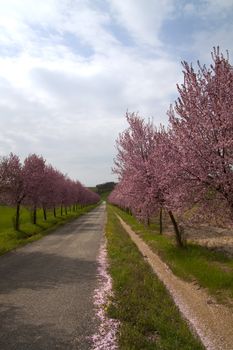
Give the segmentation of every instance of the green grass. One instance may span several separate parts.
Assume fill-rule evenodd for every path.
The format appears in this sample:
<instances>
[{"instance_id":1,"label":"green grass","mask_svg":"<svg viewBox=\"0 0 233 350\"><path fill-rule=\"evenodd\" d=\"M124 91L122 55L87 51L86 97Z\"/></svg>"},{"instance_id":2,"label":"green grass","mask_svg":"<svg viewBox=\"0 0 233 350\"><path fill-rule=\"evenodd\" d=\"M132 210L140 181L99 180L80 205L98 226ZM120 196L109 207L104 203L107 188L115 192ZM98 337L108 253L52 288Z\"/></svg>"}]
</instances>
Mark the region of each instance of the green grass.
<instances>
[{"instance_id":1,"label":"green grass","mask_svg":"<svg viewBox=\"0 0 233 350\"><path fill-rule=\"evenodd\" d=\"M133 230L141 236L155 252L157 252L160 256L169 266L176 275L188 281L196 281L202 288L207 288L210 293L217 297L218 301L232 303L233 299L233 259L228 257L222 253L194 244L188 244L186 248L183 249L176 247L174 239L159 234L159 228L155 223L151 227L147 227L139 222L132 216L123 211L118 208L114 207L114 210L131 226Z\"/></svg>"},{"instance_id":2,"label":"green grass","mask_svg":"<svg viewBox=\"0 0 233 350\"><path fill-rule=\"evenodd\" d=\"M107 201L107 199L111 192L109 191L105 191L107 192L102 192L100 195L100 196L103 201Z\"/></svg>"},{"instance_id":3,"label":"green grass","mask_svg":"<svg viewBox=\"0 0 233 350\"><path fill-rule=\"evenodd\" d=\"M108 206L108 219L106 228L106 232L108 241L108 251L110 262L110 266L109 270L113 280L113 286L114 296L108 310L109 316L116 319L120 320L119 347L122 350L148 350L152 349L175 350L198 350L203 348L198 339L196 339L190 331L186 323L182 318L177 308L163 285L157 278L136 247L122 227L115 215L112 207Z\"/></svg>"},{"instance_id":4,"label":"green grass","mask_svg":"<svg viewBox=\"0 0 233 350\"><path fill-rule=\"evenodd\" d=\"M20 231L16 231L13 227L13 219L15 215L15 208L10 207L6 206L0 206L0 255L5 253L17 247L39 239L49 233L54 229L59 226L64 224L69 221L82 215L94 208L97 205L93 205L82 208L80 206L76 212L70 212L66 215L61 216L59 210L57 210L57 217L55 218L52 211L48 211L47 216L47 221L43 221L43 213L41 209L38 209L37 216L37 224L33 225L31 222L31 214L29 210L25 208L22 208L20 214Z\"/></svg>"}]
</instances>

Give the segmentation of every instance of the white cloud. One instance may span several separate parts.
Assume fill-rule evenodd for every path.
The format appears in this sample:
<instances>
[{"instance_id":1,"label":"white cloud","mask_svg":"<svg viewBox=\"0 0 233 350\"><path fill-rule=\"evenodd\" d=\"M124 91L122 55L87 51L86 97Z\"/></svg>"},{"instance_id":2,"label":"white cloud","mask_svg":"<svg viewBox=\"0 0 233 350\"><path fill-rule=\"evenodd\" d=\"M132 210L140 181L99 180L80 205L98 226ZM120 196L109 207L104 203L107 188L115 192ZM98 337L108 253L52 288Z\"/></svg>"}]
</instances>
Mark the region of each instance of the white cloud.
<instances>
[{"instance_id":1,"label":"white cloud","mask_svg":"<svg viewBox=\"0 0 233 350\"><path fill-rule=\"evenodd\" d=\"M124 115L126 111L138 111L145 117L154 116L155 123L166 122L166 112L176 93L176 83L181 80L181 68L175 55L170 56L161 40L160 31L165 19L174 15L174 0L152 1L126 0L122 1L112 0L93 1L83 0L42 0L36 4L31 0L0 0L1 11L0 18L0 117L1 121L0 138L0 153L5 154L11 151L24 156L29 152L36 152L43 155L55 166L74 177L78 177L82 182L90 185L111 179L111 168L114 151L114 141L119 133L125 126ZM192 50L209 53L204 47L211 42L212 30L195 33L195 40ZM222 37L226 36L226 45L230 42L229 26L219 28L215 40L221 41ZM127 45L116 32L119 25L134 40L134 44Z\"/></svg>"},{"instance_id":2,"label":"white cloud","mask_svg":"<svg viewBox=\"0 0 233 350\"><path fill-rule=\"evenodd\" d=\"M214 16L218 19L223 18L229 15L233 10L233 0L206 0L204 1L197 2L195 1L191 1L184 4L183 9L184 13L191 15L198 15L198 16L207 20Z\"/></svg>"},{"instance_id":3,"label":"white cloud","mask_svg":"<svg viewBox=\"0 0 233 350\"><path fill-rule=\"evenodd\" d=\"M231 11L233 8L233 1L231 0L207 0L206 5L206 12L209 14L217 14L218 16L221 14L229 15L228 14L229 12L227 11Z\"/></svg>"},{"instance_id":4,"label":"white cloud","mask_svg":"<svg viewBox=\"0 0 233 350\"><path fill-rule=\"evenodd\" d=\"M226 57L226 50L229 50L231 62L233 55L232 45L233 39L233 24L227 24L222 27L210 30L204 30L200 32L195 34L194 37L193 49L197 52L200 59L202 63L207 63L211 61L211 53L214 47L220 46L221 51Z\"/></svg>"},{"instance_id":5,"label":"white cloud","mask_svg":"<svg viewBox=\"0 0 233 350\"><path fill-rule=\"evenodd\" d=\"M161 1L147 0L146 2L139 0L127 0L123 1L115 0L109 0L109 4L111 8L113 13L120 24L127 29L129 33L134 39L142 44L147 44L152 46L155 48L161 46L162 44L159 38L159 31L164 19L168 17L174 10L174 0L159 0Z\"/></svg>"},{"instance_id":6,"label":"white cloud","mask_svg":"<svg viewBox=\"0 0 233 350\"><path fill-rule=\"evenodd\" d=\"M195 9L199 17L204 21L205 25L201 29L196 31L193 36L193 41L191 49L195 52L199 59L204 63L209 63L211 60L211 56L210 54L214 47L220 46L221 51L225 54L227 50L232 51L233 33L233 0L208 0L204 2L201 2L200 6L196 6Z\"/></svg>"}]
</instances>

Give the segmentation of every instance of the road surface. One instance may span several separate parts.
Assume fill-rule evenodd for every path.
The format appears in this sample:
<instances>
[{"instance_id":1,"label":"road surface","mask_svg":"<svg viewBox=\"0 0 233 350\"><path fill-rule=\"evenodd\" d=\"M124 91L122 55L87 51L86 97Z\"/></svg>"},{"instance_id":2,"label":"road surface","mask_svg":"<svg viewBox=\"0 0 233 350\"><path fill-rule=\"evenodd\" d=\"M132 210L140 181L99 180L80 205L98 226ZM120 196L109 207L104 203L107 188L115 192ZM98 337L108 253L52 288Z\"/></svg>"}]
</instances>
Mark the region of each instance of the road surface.
<instances>
[{"instance_id":1,"label":"road surface","mask_svg":"<svg viewBox=\"0 0 233 350\"><path fill-rule=\"evenodd\" d=\"M83 350L91 348L91 342L88 337L93 334L97 325L94 316L92 296L96 285L97 264L96 260L104 228L105 218L105 205L101 204L98 208L76 220L59 228L53 233L38 241L0 257L0 350L29 350L78 349Z\"/></svg>"}]
</instances>

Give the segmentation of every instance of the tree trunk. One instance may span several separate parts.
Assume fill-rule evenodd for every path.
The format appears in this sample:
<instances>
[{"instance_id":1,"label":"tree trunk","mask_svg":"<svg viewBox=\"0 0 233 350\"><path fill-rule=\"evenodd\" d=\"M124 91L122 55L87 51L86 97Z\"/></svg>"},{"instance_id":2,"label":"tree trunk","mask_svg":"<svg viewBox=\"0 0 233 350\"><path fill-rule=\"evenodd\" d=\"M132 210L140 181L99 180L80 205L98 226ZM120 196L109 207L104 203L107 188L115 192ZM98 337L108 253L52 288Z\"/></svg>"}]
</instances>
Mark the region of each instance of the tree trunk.
<instances>
[{"instance_id":1,"label":"tree trunk","mask_svg":"<svg viewBox=\"0 0 233 350\"><path fill-rule=\"evenodd\" d=\"M163 232L163 209L161 206L160 210L159 219L160 230L160 234L164 233Z\"/></svg>"},{"instance_id":2,"label":"tree trunk","mask_svg":"<svg viewBox=\"0 0 233 350\"><path fill-rule=\"evenodd\" d=\"M43 211L44 221L48 220L47 219L47 214L46 209L47 208L43 207Z\"/></svg>"},{"instance_id":3,"label":"tree trunk","mask_svg":"<svg viewBox=\"0 0 233 350\"><path fill-rule=\"evenodd\" d=\"M65 213L67 216L67 207L65 207Z\"/></svg>"},{"instance_id":4,"label":"tree trunk","mask_svg":"<svg viewBox=\"0 0 233 350\"><path fill-rule=\"evenodd\" d=\"M168 212L172 222L174 228L176 240L178 246L180 247L184 247L184 246L181 235L178 225L172 212L172 211L169 210Z\"/></svg>"},{"instance_id":5,"label":"tree trunk","mask_svg":"<svg viewBox=\"0 0 233 350\"><path fill-rule=\"evenodd\" d=\"M54 207L53 210L54 217L56 217L56 207Z\"/></svg>"},{"instance_id":6,"label":"tree trunk","mask_svg":"<svg viewBox=\"0 0 233 350\"><path fill-rule=\"evenodd\" d=\"M15 228L18 232L20 228L20 202L18 202L16 208L16 215L15 224Z\"/></svg>"},{"instance_id":7,"label":"tree trunk","mask_svg":"<svg viewBox=\"0 0 233 350\"><path fill-rule=\"evenodd\" d=\"M36 205L33 209L33 224L36 225L37 221L37 210Z\"/></svg>"},{"instance_id":8,"label":"tree trunk","mask_svg":"<svg viewBox=\"0 0 233 350\"><path fill-rule=\"evenodd\" d=\"M61 217L63 214L63 207L61 203Z\"/></svg>"}]
</instances>

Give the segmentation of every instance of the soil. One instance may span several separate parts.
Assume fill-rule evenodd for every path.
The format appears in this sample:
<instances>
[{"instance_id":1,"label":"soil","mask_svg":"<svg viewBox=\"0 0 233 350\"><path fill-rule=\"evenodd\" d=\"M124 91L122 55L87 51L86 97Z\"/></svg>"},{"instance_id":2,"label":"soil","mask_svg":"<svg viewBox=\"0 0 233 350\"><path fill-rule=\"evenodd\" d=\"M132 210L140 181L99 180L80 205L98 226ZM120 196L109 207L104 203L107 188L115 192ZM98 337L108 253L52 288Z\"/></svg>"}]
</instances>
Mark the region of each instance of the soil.
<instances>
[{"instance_id":1,"label":"soil","mask_svg":"<svg viewBox=\"0 0 233 350\"><path fill-rule=\"evenodd\" d=\"M233 229L216 227L214 226L210 226L206 224L201 224L197 226L185 226L184 229L186 239L190 242L196 243L200 245L205 246L209 248L213 248L214 250L221 251L225 253L229 256L233 257ZM173 229L171 225L167 224L165 228L165 234L170 235L174 235Z\"/></svg>"}]
</instances>

